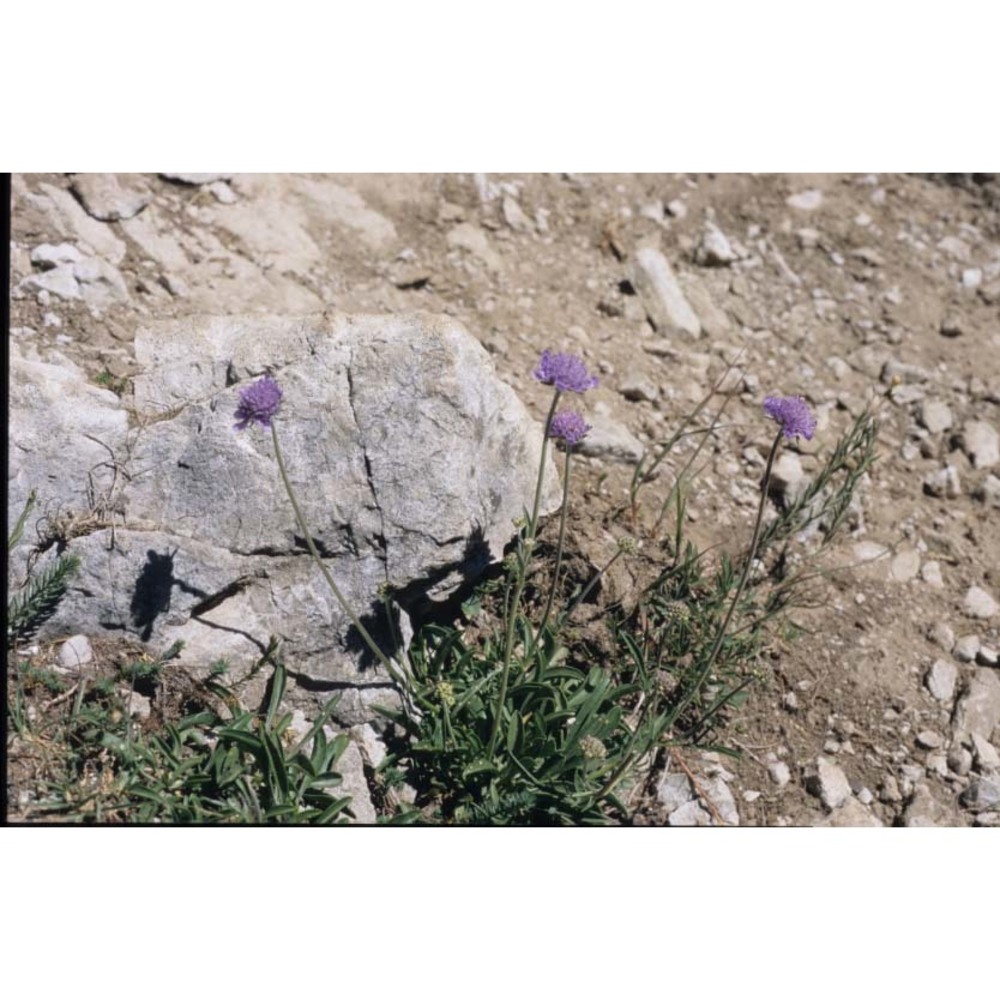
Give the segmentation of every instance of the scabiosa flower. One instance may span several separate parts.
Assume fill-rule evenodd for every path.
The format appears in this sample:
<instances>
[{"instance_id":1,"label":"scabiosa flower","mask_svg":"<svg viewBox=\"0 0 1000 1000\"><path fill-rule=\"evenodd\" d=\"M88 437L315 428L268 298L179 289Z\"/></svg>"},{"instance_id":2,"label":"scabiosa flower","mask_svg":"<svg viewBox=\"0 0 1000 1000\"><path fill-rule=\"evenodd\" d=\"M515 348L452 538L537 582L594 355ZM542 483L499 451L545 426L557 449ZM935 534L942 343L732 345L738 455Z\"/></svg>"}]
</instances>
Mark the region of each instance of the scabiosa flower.
<instances>
[{"instance_id":1,"label":"scabiosa flower","mask_svg":"<svg viewBox=\"0 0 1000 1000\"><path fill-rule=\"evenodd\" d=\"M282 400L283 392L274 379L269 375L262 378L252 385L240 391L240 400L235 414L237 421L234 426L236 430L244 430L249 424L256 422L267 429L271 427L270 419L277 414Z\"/></svg>"},{"instance_id":2,"label":"scabiosa flower","mask_svg":"<svg viewBox=\"0 0 1000 1000\"><path fill-rule=\"evenodd\" d=\"M607 749L601 740L589 734L581 739L579 745L583 755L586 760L597 760L604 759L607 755Z\"/></svg>"},{"instance_id":3,"label":"scabiosa flower","mask_svg":"<svg viewBox=\"0 0 1000 1000\"><path fill-rule=\"evenodd\" d=\"M546 349L543 352L537 368L533 373L534 377L543 383L552 385L562 392L569 391L581 393L597 386L598 382L597 378L589 375L582 359L573 355L560 353L553 353Z\"/></svg>"},{"instance_id":4,"label":"scabiosa flower","mask_svg":"<svg viewBox=\"0 0 1000 1000\"><path fill-rule=\"evenodd\" d=\"M769 397L764 398L763 408L766 415L778 422L785 437L790 439L800 435L808 440L812 438L816 427L816 419L811 412L804 398L800 396L786 397Z\"/></svg>"},{"instance_id":5,"label":"scabiosa flower","mask_svg":"<svg viewBox=\"0 0 1000 1000\"><path fill-rule=\"evenodd\" d=\"M577 444L591 429L591 425L587 424L578 412L567 410L559 412L553 417L549 426L549 436L563 440L566 445L571 447Z\"/></svg>"}]
</instances>

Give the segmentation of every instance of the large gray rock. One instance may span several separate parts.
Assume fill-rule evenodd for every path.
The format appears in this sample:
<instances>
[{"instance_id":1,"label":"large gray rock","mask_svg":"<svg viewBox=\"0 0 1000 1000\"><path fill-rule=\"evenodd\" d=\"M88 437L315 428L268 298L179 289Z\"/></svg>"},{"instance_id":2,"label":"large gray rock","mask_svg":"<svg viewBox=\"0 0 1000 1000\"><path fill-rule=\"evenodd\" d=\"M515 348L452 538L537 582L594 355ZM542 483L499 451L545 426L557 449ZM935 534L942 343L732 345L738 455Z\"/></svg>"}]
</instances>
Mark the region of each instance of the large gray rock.
<instances>
[{"instance_id":1,"label":"large gray rock","mask_svg":"<svg viewBox=\"0 0 1000 1000\"><path fill-rule=\"evenodd\" d=\"M179 638L187 643L182 656L195 665L221 657L256 659L272 634L280 635L289 669L316 682L361 687L387 684L306 550L278 473L271 435L261 427L233 430L239 391L269 369L285 391L277 428L286 466L308 526L335 580L369 631L385 633L379 586L392 583L406 612L417 615L477 577L513 536L513 520L532 504L542 433L510 388L498 380L488 354L459 324L446 317L329 315L302 319L247 317L159 322L137 332L135 353L144 373L135 379L133 428L115 396L81 383L79 371L18 359L20 376L13 379L11 439L23 446L13 465L11 520L31 485L64 506L87 510L89 466L115 458L119 465L113 530L110 515L70 541L67 550L81 555L82 569L45 631L49 634L125 631L161 649ZM558 476L550 463L541 510L551 513L559 503ZM362 722L371 699L356 691L342 700ZM88 439L91 430L102 434L101 446Z\"/></svg>"}]
</instances>

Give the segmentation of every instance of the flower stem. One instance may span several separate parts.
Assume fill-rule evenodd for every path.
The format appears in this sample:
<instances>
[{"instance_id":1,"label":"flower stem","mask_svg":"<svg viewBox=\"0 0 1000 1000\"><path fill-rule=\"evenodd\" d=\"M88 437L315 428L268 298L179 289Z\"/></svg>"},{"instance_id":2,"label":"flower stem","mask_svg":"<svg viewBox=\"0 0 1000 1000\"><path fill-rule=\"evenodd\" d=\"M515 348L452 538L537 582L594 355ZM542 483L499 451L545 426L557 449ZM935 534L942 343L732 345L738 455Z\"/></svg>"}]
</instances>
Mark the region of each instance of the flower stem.
<instances>
[{"instance_id":1,"label":"flower stem","mask_svg":"<svg viewBox=\"0 0 1000 1000\"><path fill-rule=\"evenodd\" d=\"M512 599L507 611L507 617L500 690L488 745L487 756L492 759L497 739L503 707L506 699L516 623L520 601L526 580L536 536L547 454L550 427L561 392L556 388L545 424L539 469L531 517L528 522L523 543L525 551L518 565L516 582Z\"/></svg>"},{"instance_id":2,"label":"flower stem","mask_svg":"<svg viewBox=\"0 0 1000 1000\"><path fill-rule=\"evenodd\" d=\"M348 604L318 552L298 503L287 473L276 429L276 420L272 417L271 424L272 438L280 474L293 508L298 526L306 542L310 554L319 567L333 594L370 650L385 667L397 684L404 684L391 661L379 647Z\"/></svg>"},{"instance_id":3,"label":"flower stem","mask_svg":"<svg viewBox=\"0 0 1000 1000\"><path fill-rule=\"evenodd\" d=\"M543 614L536 633L536 643L540 640L542 632L548 620L558 586L564 545L565 530L567 518L571 458L574 446L567 444L565 462L562 506L555 567L553 579Z\"/></svg>"}]
</instances>

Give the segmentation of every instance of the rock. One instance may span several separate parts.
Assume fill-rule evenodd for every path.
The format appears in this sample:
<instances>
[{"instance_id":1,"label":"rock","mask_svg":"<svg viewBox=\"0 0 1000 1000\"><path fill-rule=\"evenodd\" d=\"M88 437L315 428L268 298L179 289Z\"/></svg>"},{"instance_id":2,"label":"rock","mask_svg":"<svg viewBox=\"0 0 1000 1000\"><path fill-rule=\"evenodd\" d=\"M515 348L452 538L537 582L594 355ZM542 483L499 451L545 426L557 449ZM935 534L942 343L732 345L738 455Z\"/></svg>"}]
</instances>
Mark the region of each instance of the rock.
<instances>
[{"instance_id":1,"label":"rock","mask_svg":"<svg viewBox=\"0 0 1000 1000\"><path fill-rule=\"evenodd\" d=\"M940 400L930 399L925 399L921 405L919 418L922 425L931 433L940 433L952 426L953 419L951 411L947 404Z\"/></svg>"},{"instance_id":2,"label":"rock","mask_svg":"<svg viewBox=\"0 0 1000 1000\"><path fill-rule=\"evenodd\" d=\"M819 245L820 239L820 234L818 230L809 227L797 229L795 234L801 249L806 250L810 250L814 249Z\"/></svg>"},{"instance_id":3,"label":"rock","mask_svg":"<svg viewBox=\"0 0 1000 1000\"><path fill-rule=\"evenodd\" d=\"M771 477L769 485L769 493L780 502L783 507L787 507L794 503L809 486L809 480L805 475L798 455L793 452L782 450L772 467Z\"/></svg>"},{"instance_id":4,"label":"rock","mask_svg":"<svg viewBox=\"0 0 1000 1000\"><path fill-rule=\"evenodd\" d=\"M837 766L821 756L817 758L816 765L807 772L805 783L806 790L820 799L825 807L831 811L838 808L851 797L852 793L849 783L843 771Z\"/></svg>"},{"instance_id":5,"label":"rock","mask_svg":"<svg viewBox=\"0 0 1000 1000\"><path fill-rule=\"evenodd\" d=\"M130 295L121 274L116 267L99 257L92 257L79 262L73 266L74 277L79 283L82 296L88 307L95 311L102 310L116 303L124 303L130 301Z\"/></svg>"},{"instance_id":6,"label":"rock","mask_svg":"<svg viewBox=\"0 0 1000 1000\"><path fill-rule=\"evenodd\" d=\"M687 216L688 210L686 203L682 200L678 198L672 200L666 204L665 208L668 214L674 218L681 220Z\"/></svg>"},{"instance_id":7,"label":"rock","mask_svg":"<svg viewBox=\"0 0 1000 1000\"><path fill-rule=\"evenodd\" d=\"M149 203L151 196L148 190L139 187L134 178L127 175L105 174L75 174L70 187L90 216L105 222L112 222L130 218L139 213Z\"/></svg>"},{"instance_id":8,"label":"rock","mask_svg":"<svg viewBox=\"0 0 1000 1000\"><path fill-rule=\"evenodd\" d=\"M980 268L967 268L962 271L961 281L964 288L971 289L978 288L982 282L983 273Z\"/></svg>"},{"instance_id":9,"label":"rock","mask_svg":"<svg viewBox=\"0 0 1000 1000\"><path fill-rule=\"evenodd\" d=\"M706 223L701 241L695 255L696 261L705 266L726 266L739 258L724 233L712 223Z\"/></svg>"},{"instance_id":10,"label":"rock","mask_svg":"<svg viewBox=\"0 0 1000 1000\"><path fill-rule=\"evenodd\" d=\"M939 562L935 560L929 560L921 566L920 571L921 577L926 584L937 589L943 589L945 585L941 571L941 567Z\"/></svg>"},{"instance_id":11,"label":"rock","mask_svg":"<svg viewBox=\"0 0 1000 1000\"><path fill-rule=\"evenodd\" d=\"M511 229L517 232L531 233L535 230L534 224L521 208L517 200L509 195L504 195L501 207L504 220Z\"/></svg>"},{"instance_id":12,"label":"rock","mask_svg":"<svg viewBox=\"0 0 1000 1000\"><path fill-rule=\"evenodd\" d=\"M968 634L957 639L952 651L955 658L960 662L964 662L969 663L975 660L981 645L979 637L973 634Z\"/></svg>"},{"instance_id":13,"label":"rock","mask_svg":"<svg viewBox=\"0 0 1000 1000\"><path fill-rule=\"evenodd\" d=\"M891 561L889 571L890 579L896 582L906 582L916 578L920 568L920 552L911 549L898 553Z\"/></svg>"},{"instance_id":14,"label":"rock","mask_svg":"<svg viewBox=\"0 0 1000 1000\"><path fill-rule=\"evenodd\" d=\"M683 772L667 772L658 784L656 793L657 799L669 815L696 797L690 782Z\"/></svg>"},{"instance_id":15,"label":"rock","mask_svg":"<svg viewBox=\"0 0 1000 1000\"><path fill-rule=\"evenodd\" d=\"M966 331L966 324L964 318L960 315L953 313L948 313L942 320L940 324L939 331L942 336L951 339L961 337Z\"/></svg>"},{"instance_id":16,"label":"rock","mask_svg":"<svg viewBox=\"0 0 1000 1000\"><path fill-rule=\"evenodd\" d=\"M932 625L927 634L927 638L943 649L947 652L951 652L955 642L955 636L954 632L946 622L939 620Z\"/></svg>"},{"instance_id":17,"label":"rock","mask_svg":"<svg viewBox=\"0 0 1000 1000\"><path fill-rule=\"evenodd\" d=\"M976 499L994 508L1000 508L1000 478L990 474L985 477L982 483L975 488L972 495Z\"/></svg>"},{"instance_id":18,"label":"rock","mask_svg":"<svg viewBox=\"0 0 1000 1000\"><path fill-rule=\"evenodd\" d=\"M667 825L672 827L695 826L712 826L712 817L700 804L697 800L691 800L674 811L667 817Z\"/></svg>"},{"instance_id":19,"label":"rock","mask_svg":"<svg viewBox=\"0 0 1000 1000\"><path fill-rule=\"evenodd\" d=\"M77 671L83 666L89 664L93 661L93 651L88 638L84 635L73 635L61 644L58 656L58 665L68 671Z\"/></svg>"},{"instance_id":20,"label":"rock","mask_svg":"<svg viewBox=\"0 0 1000 1000\"><path fill-rule=\"evenodd\" d=\"M881 785L879 797L880 801L888 804L892 804L901 802L903 797L900 791L896 778L892 775L886 775L883 780Z\"/></svg>"},{"instance_id":21,"label":"rock","mask_svg":"<svg viewBox=\"0 0 1000 1000\"><path fill-rule=\"evenodd\" d=\"M1000 463L1000 436L993 426L983 421L970 421L965 424L961 436L961 446L976 469L986 469Z\"/></svg>"},{"instance_id":22,"label":"rock","mask_svg":"<svg viewBox=\"0 0 1000 1000\"><path fill-rule=\"evenodd\" d=\"M958 261L964 262L969 260L970 256L970 249L968 244L964 241L956 237L948 236L941 239L937 244L937 248L949 256Z\"/></svg>"},{"instance_id":23,"label":"rock","mask_svg":"<svg viewBox=\"0 0 1000 1000\"><path fill-rule=\"evenodd\" d=\"M925 678L925 683L930 694L937 700L943 703L950 703L953 698L958 675L957 667L949 661L941 660L936 660L932 665Z\"/></svg>"},{"instance_id":24,"label":"rock","mask_svg":"<svg viewBox=\"0 0 1000 1000\"><path fill-rule=\"evenodd\" d=\"M957 744L950 749L946 758L948 766L956 775L963 776L969 774L972 766L973 759L971 753L959 744Z\"/></svg>"},{"instance_id":25,"label":"rock","mask_svg":"<svg viewBox=\"0 0 1000 1000\"><path fill-rule=\"evenodd\" d=\"M826 819L816 824L817 827L832 827L836 828L849 827L879 827L883 825L872 813L869 809L856 798L850 797L841 806L833 810Z\"/></svg>"},{"instance_id":26,"label":"rock","mask_svg":"<svg viewBox=\"0 0 1000 1000\"><path fill-rule=\"evenodd\" d=\"M233 174L206 173L160 173L159 176L166 180L182 184L193 186L199 186L221 181L229 181L233 176Z\"/></svg>"},{"instance_id":27,"label":"rock","mask_svg":"<svg viewBox=\"0 0 1000 1000\"><path fill-rule=\"evenodd\" d=\"M934 827L955 825L956 819L952 813L933 796L926 784L920 784L916 788L912 797L903 814L902 821L905 827Z\"/></svg>"},{"instance_id":28,"label":"rock","mask_svg":"<svg viewBox=\"0 0 1000 1000\"><path fill-rule=\"evenodd\" d=\"M130 717L142 720L150 718L152 713L152 704L149 698L134 690L130 690L127 686L119 689L123 701L126 704Z\"/></svg>"},{"instance_id":29,"label":"rock","mask_svg":"<svg viewBox=\"0 0 1000 1000\"><path fill-rule=\"evenodd\" d=\"M783 787L789 783L791 776L788 765L782 761L777 761L768 765L768 773L771 778L779 787Z\"/></svg>"},{"instance_id":30,"label":"rock","mask_svg":"<svg viewBox=\"0 0 1000 1000\"><path fill-rule=\"evenodd\" d=\"M815 189L811 189L789 196L786 200L787 205L797 210L809 212L817 210L823 204L824 198L823 193L819 190Z\"/></svg>"},{"instance_id":31,"label":"rock","mask_svg":"<svg viewBox=\"0 0 1000 1000\"><path fill-rule=\"evenodd\" d=\"M447 235L447 242L449 246L466 251L486 266L488 270L495 272L500 270L502 266L501 258L491 246L484 231L470 223L461 223L453 228Z\"/></svg>"},{"instance_id":32,"label":"rock","mask_svg":"<svg viewBox=\"0 0 1000 1000\"><path fill-rule=\"evenodd\" d=\"M74 245L66 243L55 245L45 243L35 247L30 253L30 260L32 264L44 271L52 269L64 264L73 264L83 259L83 255Z\"/></svg>"},{"instance_id":33,"label":"rock","mask_svg":"<svg viewBox=\"0 0 1000 1000\"><path fill-rule=\"evenodd\" d=\"M976 667L969 681L968 686L957 704L952 726L957 735L977 733L985 739L989 740L994 730L1000 722L1000 680L995 671L988 668Z\"/></svg>"},{"instance_id":34,"label":"rock","mask_svg":"<svg viewBox=\"0 0 1000 1000\"><path fill-rule=\"evenodd\" d=\"M640 375L633 374L627 377L620 386L619 391L622 396L631 401L643 401L654 402L659 396L659 390L650 380Z\"/></svg>"},{"instance_id":35,"label":"rock","mask_svg":"<svg viewBox=\"0 0 1000 1000\"><path fill-rule=\"evenodd\" d=\"M712 778L704 780L701 785L704 796L712 805L724 824L728 826L740 826L740 819L737 807L732 792L724 779L720 775Z\"/></svg>"},{"instance_id":36,"label":"rock","mask_svg":"<svg viewBox=\"0 0 1000 1000\"><path fill-rule=\"evenodd\" d=\"M356 743L351 741L347 745L334 768L342 775L342 784L334 790L334 794L350 795L351 799L348 807L354 817L354 823L363 824L374 824L378 818L371 800L370 791L365 774L363 757Z\"/></svg>"},{"instance_id":37,"label":"rock","mask_svg":"<svg viewBox=\"0 0 1000 1000\"><path fill-rule=\"evenodd\" d=\"M981 645L976 655L976 662L982 665L994 667L1000 665L1000 651L996 648L991 646Z\"/></svg>"},{"instance_id":38,"label":"rock","mask_svg":"<svg viewBox=\"0 0 1000 1000\"><path fill-rule=\"evenodd\" d=\"M960 796L960 801L965 807L980 810L992 810L1000 806L1000 780L985 777L973 779Z\"/></svg>"},{"instance_id":39,"label":"rock","mask_svg":"<svg viewBox=\"0 0 1000 1000\"><path fill-rule=\"evenodd\" d=\"M74 273L75 264L63 264L50 269L28 276L19 283L18 288L46 294L53 294L64 300L81 299L82 291Z\"/></svg>"},{"instance_id":40,"label":"rock","mask_svg":"<svg viewBox=\"0 0 1000 1000\"><path fill-rule=\"evenodd\" d=\"M589 457L603 458L628 464L635 464L640 460L645 450L643 444L626 427L611 416L605 404L597 403L593 413L586 419L592 424L592 429L576 448L580 453Z\"/></svg>"},{"instance_id":41,"label":"rock","mask_svg":"<svg viewBox=\"0 0 1000 1000\"><path fill-rule=\"evenodd\" d=\"M641 298L649 319L660 334L683 334L693 338L699 337L701 333L700 321L684 295L673 271L664 255L654 248L646 247L638 251L633 258L630 277L633 285Z\"/></svg>"},{"instance_id":42,"label":"rock","mask_svg":"<svg viewBox=\"0 0 1000 1000\"><path fill-rule=\"evenodd\" d=\"M346 599L385 643L389 642L377 588L391 580L406 617L425 612L479 575L513 536L512 520L532 503L541 448L541 430L509 387L498 380L486 351L455 320L431 315L349 316L332 312L318 318L224 317L158 322L136 331L135 352L141 371L133 383L138 432L128 436L128 419L116 395L86 384L81 373L23 361L12 346L11 426L18 428L18 455L11 455L10 508L18 511L31 486L39 487L39 503L89 511L90 471L99 497L113 484L111 452L121 465L113 499L121 511L112 546L107 512L67 549L81 557L80 587L71 589L45 627L51 636L85 630L77 622L121 630L161 649L182 638L186 662L257 659L270 634L286 636L282 651L291 669L315 681L358 690L347 704L355 716L337 715L351 725L366 721L373 701L392 691L380 666L364 653L352 625L307 556L275 464L269 434L257 426L238 433L232 428L239 391L267 367L277 372L284 390L280 426L285 461L307 523ZM557 471L548 465L542 510L558 509L560 491ZM85 430L106 444L107 449L83 436Z\"/></svg>"},{"instance_id":43,"label":"rock","mask_svg":"<svg viewBox=\"0 0 1000 1000\"><path fill-rule=\"evenodd\" d=\"M16 198L12 214L21 219L21 224L54 237L74 242L83 255L102 257L115 267L122 262L126 252L126 244L116 236L112 228L106 224L92 218L69 191L47 183L38 183L38 193L26 193Z\"/></svg>"},{"instance_id":44,"label":"rock","mask_svg":"<svg viewBox=\"0 0 1000 1000\"><path fill-rule=\"evenodd\" d=\"M938 733L931 730L924 730L917 734L916 738L916 742L919 747L923 749L929 749L931 750L940 748L943 744L943 737Z\"/></svg>"},{"instance_id":45,"label":"rock","mask_svg":"<svg viewBox=\"0 0 1000 1000\"><path fill-rule=\"evenodd\" d=\"M979 733L973 732L971 738L977 769L984 773L1000 768L1000 754L994 746Z\"/></svg>"},{"instance_id":46,"label":"rock","mask_svg":"<svg viewBox=\"0 0 1000 1000\"><path fill-rule=\"evenodd\" d=\"M961 495L961 484L957 468L951 464L944 468L925 476L923 480L923 491L930 496L954 499Z\"/></svg>"},{"instance_id":47,"label":"rock","mask_svg":"<svg viewBox=\"0 0 1000 1000\"><path fill-rule=\"evenodd\" d=\"M717 305L708 289L695 274L679 276L679 281L684 295L694 311L701 325L702 330L709 338L718 339L726 336L732 332L732 323L727 313ZM675 345L668 341L672 348L676 349Z\"/></svg>"},{"instance_id":48,"label":"rock","mask_svg":"<svg viewBox=\"0 0 1000 1000\"><path fill-rule=\"evenodd\" d=\"M208 185L208 189L213 196L219 203L228 205L233 204L239 200L237 195L232 189L229 184L224 181L217 181Z\"/></svg>"},{"instance_id":49,"label":"rock","mask_svg":"<svg viewBox=\"0 0 1000 1000\"><path fill-rule=\"evenodd\" d=\"M967 616L977 619L987 620L993 618L1000 610L1000 605L988 592L977 586L970 586L963 600L962 609Z\"/></svg>"}]
</instances>

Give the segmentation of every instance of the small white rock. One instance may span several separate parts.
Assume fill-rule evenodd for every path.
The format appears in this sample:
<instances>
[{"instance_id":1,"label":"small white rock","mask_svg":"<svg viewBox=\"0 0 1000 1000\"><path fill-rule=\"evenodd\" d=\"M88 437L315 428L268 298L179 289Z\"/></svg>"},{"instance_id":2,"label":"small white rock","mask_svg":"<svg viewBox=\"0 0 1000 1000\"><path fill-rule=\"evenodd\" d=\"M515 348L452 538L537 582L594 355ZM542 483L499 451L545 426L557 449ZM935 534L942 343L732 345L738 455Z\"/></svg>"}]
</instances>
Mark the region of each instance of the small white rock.
<instances>
[{"instance_id":1,"label":"small white rock","mask_svg":"<svg viewBox=\"0 0 1000 1000\"><path fill-rule=\"evenodd\" d=\"M88 638L83 635L73 635L62 644L58 656L59 665L68 670L75 670L93 661L93 651Z\"/></svg>"},{"instance_id":2,"label":"small white rock","mask_svg":"<svg viewBox=\"0 0 1000 1000\"><path fill-rule=\"evenodd\" d=\"M772 763L768 767L768 772L770 777L779 787L783 787L789 783L791 778L790 769L786 763L780 761Z\"/></svg>"},{"instance_id":3,"label":"small white rock","mask_svg":"<svg viewBox=\"0 0 1000 1000\"><path fill-rule=\"evenodd\" d=\"M944 583L939 562L935 560L930 560L921 565L921 577L928 585L938 589L943 589Z\"/></svg>"},{"instance_id":4,"label":"small white rock","mask_svg":"<svg viewBox=\"0 0 1000 1000\"><path fill-rule=\"evenodd\" d=\"M844 771L821 755L817 760L813 773L807 776L806 787L809 792L819 797L825 807L829 810L833 810L839 807L853 795Z\"/></svg>"},{"instance_id":5,"label":"small white rock","mask_svg":"<svg viewBox=\"0 0 1000 1000\"><path fill-rule=\"evenodd\" d=\"M915 550L909 550L898 553L893 559L890 565L890 579L896 582L906 582L915 578L920 570L920 554Z\"/></svg>"},{"instance_id":6,"label":"small white rock","mask_svg":"<svg viewBox=\"0 0 1000 1000\"><path fill-rule=\"evenodd\" d=\"M951 464L926 476L923 481L923 489L928 495L936 497L945 497L951 499L957 498L961 493L961 484L957 468Z\"/></svg>"},{"instance_id":7,"label":"small white rock","mask_svg":"<svg viewBox=\"0 0 1000 1000\"><path fill-rule=\"evenodd\" d=\"M795 209L802 211L813 211L819 208L823 203L824 197L822 192L817 189L811 189L789 196L786 200L786 204Z\"/></svg>"},{"instance_id":8,"label":"small white rock","mask_svg":"<svg viewBox=\"0 0 1000 1000\"><path fill-rule=\"evenodd\" d=\"M1000 436L995 428L990 424L983 421L970 421L964 425L961 438L963 449L976 469L984 469L989 468L1000 463Z\"/></svg>"},{"instance_id":9,"label":"small white rock","mask_svg":"<svg viewBox=\"0 0 1000 1000\"><path fill-rule=\"evenodd\" d=\"M947 404L940 400L934 399L925 399L922 403L920 409L920 423L933 434L942 432L952 426L953 418L951 411Z\"/></svg>"},{"instance_id":10,"label":"small white rock","mask_svg":"<svg viewBox=\"0 0 1000 1000\"><path fill-rule=\"evenodd\" d=\"M967 592L963 601L962 609L965 614L973 618L986 620L995 616L1000 609L1000 605L988 592L977 586L971 586Z\"/></svg>"},{"instance_id":11,"label":"small white rock","mask_svg":"<svg viewBox=\"0 0 1000 1000\"><path fill-rule=\"evenodd\" d=\"M978 771L991 771L1000 768L1000 754L994 746L984 737L978 733L971 733L971 739L973 750L974 758Z\"/></svg>"},{"instance_id":12,"label":"small white rock","mask_svg":"<svg viewBox=\"0 0 1000 1000\"><path fill-rule=\"evenodd\" d=\"M935 699L943 703L948 703L953 698L958 675L957 667L949 661L941 660L936 660L932 665L925 678L925 683L928 690Z\"/></svg>"},{"instance_id":13,"label":"small white rock","mask_svg":"<svg viewBox=\"0 0 1000 1000\"><path fill-rule=\"evenodd\" d=\"M974 662L981 646L979 636L972 634L962 636L957 639L952 651L953 656L960 662Z\"/></svg>"},{"instance_id":14,"label":"small white rock","mask_svg":"<svg viewBox=\"0 0 1000 1000\"><path fill-rule=\"evenodd\" d=\"M937 749L943 745L943 739L939 733L931 730L924 730L917 734L916 738L916 742L918 746L924 749Z\"/></svg>"}]
</instances>

